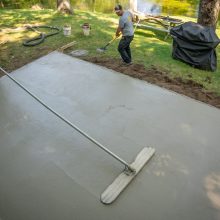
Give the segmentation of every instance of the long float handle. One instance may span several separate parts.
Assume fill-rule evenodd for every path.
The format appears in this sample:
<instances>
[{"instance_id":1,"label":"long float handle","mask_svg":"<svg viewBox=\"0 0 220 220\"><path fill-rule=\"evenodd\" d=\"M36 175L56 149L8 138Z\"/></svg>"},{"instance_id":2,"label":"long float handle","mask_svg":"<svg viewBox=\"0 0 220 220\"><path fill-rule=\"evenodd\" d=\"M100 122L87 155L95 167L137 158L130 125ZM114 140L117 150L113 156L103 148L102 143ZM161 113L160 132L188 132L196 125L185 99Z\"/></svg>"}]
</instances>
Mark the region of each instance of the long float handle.
<instances>
[{"instance_id":1,"label":"long float handle","mask_svg":"<svg viewBox=\"0 0 220 220\"><path fill-rule=\"evenodd\" d=\"M135 172L135 170L126 162L121 158L102 145L102 144L97 141L79 128L64 117L58 113L46 104L39 98L31 92L26 88L19 82L13 77L8 74L4 69L0 67L0 70L20 87L36 100L42 105L50 111L67 124L71 127L78 131L81 134L92 142L107 153L113 157L124 165L126 166L124 167L132 172Z\"/></svg>"}]
</instances>

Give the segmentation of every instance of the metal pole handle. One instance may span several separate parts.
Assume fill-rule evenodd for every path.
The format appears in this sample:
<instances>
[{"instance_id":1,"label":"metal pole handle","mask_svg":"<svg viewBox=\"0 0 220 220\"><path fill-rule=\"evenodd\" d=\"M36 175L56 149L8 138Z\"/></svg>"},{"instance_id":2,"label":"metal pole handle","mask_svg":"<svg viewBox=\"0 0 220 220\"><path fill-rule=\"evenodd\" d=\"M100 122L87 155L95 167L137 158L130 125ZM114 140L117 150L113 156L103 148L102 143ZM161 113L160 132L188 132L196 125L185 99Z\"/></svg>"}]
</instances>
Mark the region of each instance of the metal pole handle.
<instances>
[{"instance_id":1,"label":"metal pole handle","mask_svg":"<svg viewBox=\"0 0 220 220\"><path fill-rule=\"evenodd\" d=\"M78 131L81 134L92 142L107 153L113 157L124 165L125 165L125 169L127 169L131 171L131 172L135 172L135 170L126 162L121 158L115 154L105 147L100 143L83 131L64 117L58 113L46 104L39 98L31 92L26 88L19 82L13 77L8 74L4 69L0 67L0 70L6 75L20 87L36 100L42 105L50 111L67 124L71 127Z\"/></svg>"}]
</instances>

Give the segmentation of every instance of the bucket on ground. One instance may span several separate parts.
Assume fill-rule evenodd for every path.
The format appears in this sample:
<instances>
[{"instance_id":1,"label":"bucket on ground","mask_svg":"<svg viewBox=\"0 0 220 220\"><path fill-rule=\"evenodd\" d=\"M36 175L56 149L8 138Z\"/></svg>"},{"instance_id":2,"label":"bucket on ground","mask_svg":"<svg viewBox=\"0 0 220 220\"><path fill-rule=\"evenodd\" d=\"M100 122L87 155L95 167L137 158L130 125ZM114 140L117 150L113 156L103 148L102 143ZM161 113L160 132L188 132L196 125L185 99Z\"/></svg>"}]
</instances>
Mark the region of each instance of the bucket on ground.
<instances>
[{"instance_id":1,"label":"bucket on ground","mask_svg":"<svg viewBox=\"0 0 220 220\"><path fill-rule=\"evenodd\" d=\"M90 33L91 27L89 23L84 23L82 26L83 34L86 36L90 35Z\"/></svg>"},{"instance_id":2,"label":"bucket on ground","mask_svg":"<svg viewBox=\"0 0 220 220\"><path fill-rule=\"evenodd\" d=\"M63 28L63 32L64 36L68 36L71 35L71 26L67 25L66 24Z\"/></svg>"}]
</instances>

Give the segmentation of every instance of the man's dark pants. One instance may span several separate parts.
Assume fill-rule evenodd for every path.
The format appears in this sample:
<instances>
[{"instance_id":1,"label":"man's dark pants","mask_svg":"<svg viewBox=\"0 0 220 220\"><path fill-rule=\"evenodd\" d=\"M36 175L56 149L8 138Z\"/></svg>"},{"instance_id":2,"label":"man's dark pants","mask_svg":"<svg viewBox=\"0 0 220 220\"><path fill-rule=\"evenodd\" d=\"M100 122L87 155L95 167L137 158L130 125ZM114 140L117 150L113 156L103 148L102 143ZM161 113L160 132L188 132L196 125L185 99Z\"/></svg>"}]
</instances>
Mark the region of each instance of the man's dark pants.
<instances>
[{"instance_id":1,"label":"man's dark pants","mask_svg":"<svg viewBox=\"0 0 220 220\"><path fill-rule=\"evenodd\" d=\"M119 43L118 48L118 50L122 58L125 63L130 63L132 59L131 55L130 44L133 39L134 36L123 36Z\"/></svg>"}]
</instances>

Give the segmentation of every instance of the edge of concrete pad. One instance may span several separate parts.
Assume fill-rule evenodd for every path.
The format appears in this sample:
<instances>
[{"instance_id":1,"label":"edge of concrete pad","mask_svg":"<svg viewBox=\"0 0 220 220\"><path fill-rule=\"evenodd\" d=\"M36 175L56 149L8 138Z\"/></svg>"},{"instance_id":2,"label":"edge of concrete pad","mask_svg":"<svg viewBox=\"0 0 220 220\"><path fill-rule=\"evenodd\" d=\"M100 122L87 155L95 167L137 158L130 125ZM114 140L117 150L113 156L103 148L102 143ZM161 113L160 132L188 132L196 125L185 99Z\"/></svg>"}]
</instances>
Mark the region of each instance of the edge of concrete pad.
<instances>
[{"instance_id":1,"label":"edge of concrete pad","mask_svg":"<svg viewBox=\"0 0 220 220\"><path fill-rule=\"evenodd\" d=\"M216 107L211 105L212 104L206 103L201 101L190 97L183 94L181 94L169 89L161 87L155 84L136 78L126 75L120 72L118 72L112 69L106 68L108 67L103 66L90 62L84 60L77 57L73 57L67 54L60 52L56 50L55 50L41 57L36 59L29 63L11 72L10 73L10 74L14 74L17 70L22 70L24 68L37 60L43 59L44 57L49 56L49 55L54 53L63 54L63 55L68 57L74 59L78 60L82 62L89 63L92 65L99 66L97 67L102 68L112 72L115 73L123 75L125 77L132 78L134 80L141 81L143 83L150 85L154 87L161 88L159 89L167 91L169 92L183 97L196 102L202 104L206 106L208 106L217 110L220 111L220 109ZM5 75L0 78L0 80L4 77L8 77Z\"/></svg>"},{"instance_id":2,"label":"edge of concrete pad","mask_svg":"<svg viewBox=\"0 0 220 220\"><path fill-rule=\"evenodd\" d=\"M135 80L140 81L147 84L154 86L161 89L162 90L169 91L167 92L173 93L177 95L179 95L188 99L191 100L195 101L201 104L203 104L212 108L216 109L220 111L220 109L207 103L201 101L190 97L185 95L169 89L161 87L155 84L151 83L147 81L132 77L128 75L126 75L120 72L118 72L112 69L106 68L108 67L103 66L93 63L83 60L77 57L72 57L67 54L63 54L65 55L72 58L79 60L86 63L91 63L93 65L97 66L101 68L106 69L112 72L121 74L126 77L131 78ZM58 51L54 51L54 52L58 52L59 53Z\"/></svg>"}]
</instances>

